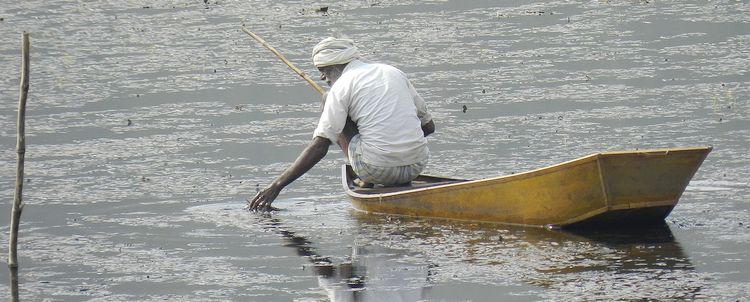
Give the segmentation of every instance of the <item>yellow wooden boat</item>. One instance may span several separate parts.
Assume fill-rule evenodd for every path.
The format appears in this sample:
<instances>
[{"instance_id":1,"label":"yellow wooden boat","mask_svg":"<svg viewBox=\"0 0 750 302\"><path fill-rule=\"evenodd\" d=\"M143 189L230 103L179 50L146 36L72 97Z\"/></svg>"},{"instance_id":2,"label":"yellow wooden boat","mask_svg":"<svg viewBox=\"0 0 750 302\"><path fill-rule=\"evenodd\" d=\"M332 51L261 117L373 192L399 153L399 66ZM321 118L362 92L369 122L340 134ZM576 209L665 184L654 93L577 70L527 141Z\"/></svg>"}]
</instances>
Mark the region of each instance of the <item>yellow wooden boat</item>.
<instances>
[{"instance_id":1,"label":"yellow wooden boat","mask_svg":"<svg viewBox=\"0 0 750 302\"><path fill-rule=\"evenodd\" d=\"M605 224L638 225L645 223L663 221L673 208L691 179L713 147L697 147L619 152L607 152L594 154L559 164L518 174L478 180L467 180L421 175L407 186L362 188L353 185L354 174L349 166L342 166L343 185L355 208L361 211L414 216L425 216L521 225L563 227L600 225Z\"/></svg>"}]
</instances>

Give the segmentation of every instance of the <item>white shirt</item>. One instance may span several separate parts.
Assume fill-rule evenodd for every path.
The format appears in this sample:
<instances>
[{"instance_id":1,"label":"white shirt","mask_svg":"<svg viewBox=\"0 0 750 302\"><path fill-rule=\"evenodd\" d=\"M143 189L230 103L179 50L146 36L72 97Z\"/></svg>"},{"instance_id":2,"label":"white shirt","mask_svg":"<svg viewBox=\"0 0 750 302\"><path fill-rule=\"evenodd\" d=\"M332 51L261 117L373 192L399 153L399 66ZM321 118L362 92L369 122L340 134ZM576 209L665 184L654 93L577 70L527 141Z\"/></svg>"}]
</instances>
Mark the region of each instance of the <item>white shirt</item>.
<instances>
[{"instance_id":1,"label":"white shirt","mask_svg":"<svg viewBox=\"0 0 750 302\"><path fill-rule=\"evenodd\" d=\"M421 126L431 121L432 117L427 111L426 104L416 91L403 72L389 65L363 62L358 60L353 60L345 68L341 76L333 85L328 93L323 112L313 136L326 138L333 142L337 141L338 136L343 130L348 116L357 124L362 143L363 159L366 163L386 167L392 167L413 164L428 158L429 153Z\"/></svg>"}]
</instances>

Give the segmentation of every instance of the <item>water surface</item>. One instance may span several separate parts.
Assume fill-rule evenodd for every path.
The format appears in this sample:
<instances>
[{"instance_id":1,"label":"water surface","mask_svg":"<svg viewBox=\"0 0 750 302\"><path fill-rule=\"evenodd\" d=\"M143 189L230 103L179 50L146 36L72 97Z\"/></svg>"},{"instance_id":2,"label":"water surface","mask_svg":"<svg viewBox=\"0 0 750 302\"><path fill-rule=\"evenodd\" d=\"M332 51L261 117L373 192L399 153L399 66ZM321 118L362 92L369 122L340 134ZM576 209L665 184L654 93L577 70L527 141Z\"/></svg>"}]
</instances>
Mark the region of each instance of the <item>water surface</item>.
<instances>
[{"instance_id":1,"label":"water surface","mask_svg":"<svg viewBox=\"0 0 750 302\"><path fill-rule=\"evenodd\" d=\"M302 1L16 1L0 5L0 163L0 213L0 242L6 242L15 171L15 118L18 95L21 31L31 32L31 88L28 101L25 200L27 204L21 224L19 290L20 300L79 301L170 300L237 301L398 301L678 300L745 301L750 295L750 205L750 108L748 72L750 65L750 3L743 1L372 1L325 3ZM309 59L311 47L325 35L344 34L358 42L366 59L392 64L404 70L427 101L438 128L430 138L430 173L471 179L518 173L597 152L708 145L715 147L662 227L634 232L575 233L452 221L361 214L353 210L338 184L342 153L334 148L320 164L284 191L275 204L283 210L266 216L241 211L244 200L286 168L309 141L319 113L317 93L239 29L243 24L266 39L306 72L318 76ZM0 296L11 297L11 277L0 273Z\"/></svg>"}]
</instances>

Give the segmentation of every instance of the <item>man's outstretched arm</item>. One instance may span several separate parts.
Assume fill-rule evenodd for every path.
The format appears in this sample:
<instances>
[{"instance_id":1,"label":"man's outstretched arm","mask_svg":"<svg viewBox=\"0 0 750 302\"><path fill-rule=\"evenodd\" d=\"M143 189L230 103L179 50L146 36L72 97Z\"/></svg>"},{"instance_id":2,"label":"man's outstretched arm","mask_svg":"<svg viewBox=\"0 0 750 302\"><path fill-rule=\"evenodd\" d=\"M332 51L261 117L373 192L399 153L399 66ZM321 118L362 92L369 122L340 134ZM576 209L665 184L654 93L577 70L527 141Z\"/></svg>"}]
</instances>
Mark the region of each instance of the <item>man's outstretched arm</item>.
<instances>
[{"instance_id":1,"label":"man's outstretched arm","mask_svg":"<svg viewBox=\"0 0 750 302\"><path fill-rule=\"evenodd\" d=\"M316 136L313 140L301 153L292 165L288 168L267 187L257 193L252 199L248 199L248 203L245 209L256 211L267 211L282 189L307 172L321 160L326 156L329 147L332 141L322 137Z\"/></svg>"}]
</instances>

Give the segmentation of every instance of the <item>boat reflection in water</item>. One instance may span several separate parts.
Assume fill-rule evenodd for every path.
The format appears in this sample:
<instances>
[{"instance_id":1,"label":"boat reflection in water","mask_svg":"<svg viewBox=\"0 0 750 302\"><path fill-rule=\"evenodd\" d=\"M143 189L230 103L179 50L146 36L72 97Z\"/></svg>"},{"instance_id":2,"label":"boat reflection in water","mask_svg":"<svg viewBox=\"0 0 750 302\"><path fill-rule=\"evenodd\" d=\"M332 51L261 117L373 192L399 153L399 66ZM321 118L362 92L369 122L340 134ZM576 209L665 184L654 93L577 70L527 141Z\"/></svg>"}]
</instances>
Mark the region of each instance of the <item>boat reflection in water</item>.
<instances>
[{"instance_id":1,"label":"boat reflection in water","mask_svg":"<svg viewBox=\"0 0 750 302\"><path fill-rule=\"evenodd\" d=\"M693 300L707 297L702 293L704 281L674 236L668 224L663 222L639 228L611 229L585 229L551 232L569 242L568 246L581 245L589 247L576 252L572 252L565 256L576 257L572 260L562 261L562 265L551 263L545 267L536 269L540 274L528 279L528 283L558 290L562 287L571 292L582 292L591 297L600 297L605 296L614 300Z\"/></svg>"},{"instance_id":2,"label":"boat reflection in water","mask_svg":"<svg viewBox=\"0 0 750 302\"><path fill-rule=\"evenodd\" d=\"M517 227L495 224L371 214L355 212L362 233L370 234L369 242L390 242L402 249L400 255L390 255L391 259L402 258L391 262L414 263L415 254L424 256L420 259L430 259L422 265L428 267L429 287L425 292L427 297L440 298L446 291L440 287L466 292L460 299L485 300L503 293L517 297L530 294L529 300L548 299L599 299L607 296L616 299L652 298L657 300L694 299L699 296L703 283L667 224L662 222L641 227L625 226L620 228L556 230L526 227ZM460 289L470 283L470 291Z\"/></svg>"},{"instance_id":3,"label":"boat reflection in water","mask_svg":"<svg viewBox=\"0 0 750 302\"><path fill-rule=\"evenodd\" d=\"M619 264L619 271L648 268L661 269L694 270L694 266L687 257L676 240L667 222L656 223L638 228L611 229L574 229L561 232L569 234L571 239L587 240L600 243L624 254L622 258L628 260Z\"/></svg>"}]
</instances>

